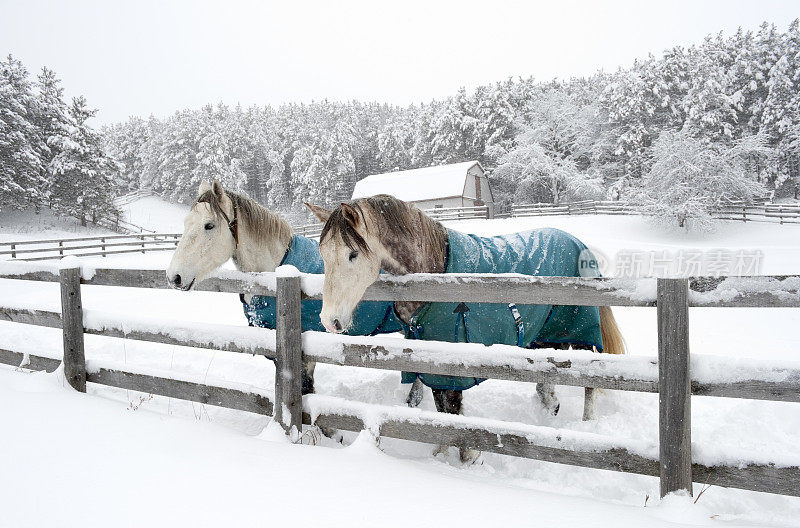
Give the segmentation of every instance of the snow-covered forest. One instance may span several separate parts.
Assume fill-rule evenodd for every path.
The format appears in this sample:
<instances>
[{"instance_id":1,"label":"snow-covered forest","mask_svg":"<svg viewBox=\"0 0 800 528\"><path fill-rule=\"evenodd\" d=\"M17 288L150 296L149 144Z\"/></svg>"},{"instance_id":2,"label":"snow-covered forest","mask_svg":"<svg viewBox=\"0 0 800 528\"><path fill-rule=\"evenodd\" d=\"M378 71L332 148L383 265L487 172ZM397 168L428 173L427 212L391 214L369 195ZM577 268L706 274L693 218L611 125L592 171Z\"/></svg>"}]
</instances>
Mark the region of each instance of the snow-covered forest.
<instances>
[{"instance_id":1,"label":"snow-covered forest","mask_svg":"<svg viewBox=\"0 0 800 528\"><path fill-rule=\"evenodd\" d=\"M664 205L682 207L678 220L724 199L748 199L771 191L797 197L800 175L800 28L796 19L785 32L765 22L758 31L711 35L701 45L669 49L662 56L642 58L626 69L563 81L539 82L533 79L510 79L470 91L462 89L447 99L404 107L365 102L320 102L244 108L220 104L179 111L165 119L135 117L102 130L105 153L99 148L99 137L85 123L91 114L82 98L66 105L53 72L45 71L32 83L16 58L3 62L0 77L0 126L4 127L0 147L2 203L21 206L48 199L72 214L86 215L108 201L109 194L146 188L174 201L190 202L201 179L215 178L280 211L297 210L303 200L329 204L350 197L355 182L369 174L477 159L489 172L499 212L510 203L555 202L583 198L623 199L639 205L644 212L661 215Z\"/></svg>"},{"instance_id":2,"label":"snow-covered forest","mask_svg":"<svg viewBox=\"0 0 800 528\"><path fill-rule=\"evenodd\" d=\"M709 36L701 45L669 49L660 57L648 57L614 73L597 72L592 77L539 83L533 79L510 79L469 92L463 89L446 99L403 108L374 103L321 101L308 104L245 108L220 105L181 111L166 119L136 117L106 130L109 151L125 165L122 185L125 189L152 188L169 199L190 201L201 178L217 177L231 188L241 189L269 206L284 210L298 207L303 200L327 204L350 197L355 181L374 173L476 159L490 172L497 205L598 196L645 202L660 185L648 180L674 177L662 168L672 149L665 142L696 143L693 147L711 154L714 172L732 163L737 173L754 183L728 187L707 185L708 174L688 175L688 187L713 189L713 198L748 198L748 192L779 190L796 194L800 153L800 31L797 20L784 32L765 22L758 31ZM733 149L746 160L745 171L726 155Z\"/></svg>"},{"instance_id":3,"label":"snow-covered forest","mask_svg":"<svg viewBox=\"0 0 800 528\"><path fill-rule=\"evenodd\" d=\"M86 98L79 96L66 103L60 82L53 71L44 67L33 81L21 60L10 55L4 60L0 60L0 211L9 207L18 209L37 208L47 205L59 213L79 218L84 226L87 220L109 215L113 208L112 201L117 189L115 184L122 166L106 153L102 136L88 125L88 121L96 112L88 106Z\"/></svg>"}]
</instances>

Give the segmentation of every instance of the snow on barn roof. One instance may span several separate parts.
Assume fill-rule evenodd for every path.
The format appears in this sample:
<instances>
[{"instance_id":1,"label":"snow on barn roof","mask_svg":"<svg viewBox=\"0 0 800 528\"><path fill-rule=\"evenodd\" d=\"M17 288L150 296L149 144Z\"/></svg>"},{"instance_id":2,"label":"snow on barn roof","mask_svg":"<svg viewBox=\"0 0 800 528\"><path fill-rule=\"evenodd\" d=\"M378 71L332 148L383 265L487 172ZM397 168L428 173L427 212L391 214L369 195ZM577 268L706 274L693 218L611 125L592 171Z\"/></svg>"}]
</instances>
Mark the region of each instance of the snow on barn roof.
<instances>
[{"instance_id":1,"label":"snow on barn roof","mask_svg":"<svg viewBox=\"0 0 800 528\"><path fill-rule=\"evenodd\" d=\"M361 180L356 183L353 194L353 199L371 196L378 194L389 194L402 200L410 202L457 196L462 196L464 189L467 172L476 165L484 172L478 161L470 161L461 163L437 166L372 175Z\"/></svg>"}]
</instances>

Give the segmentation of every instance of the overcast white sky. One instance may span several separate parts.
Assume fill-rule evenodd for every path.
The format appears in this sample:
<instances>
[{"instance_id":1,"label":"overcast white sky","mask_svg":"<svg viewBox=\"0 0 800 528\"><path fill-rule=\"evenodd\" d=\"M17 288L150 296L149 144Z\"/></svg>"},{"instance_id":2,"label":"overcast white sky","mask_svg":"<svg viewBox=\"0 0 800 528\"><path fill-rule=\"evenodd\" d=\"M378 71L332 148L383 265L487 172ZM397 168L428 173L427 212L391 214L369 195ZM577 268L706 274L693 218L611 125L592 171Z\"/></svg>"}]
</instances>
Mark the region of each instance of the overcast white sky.
<instances>
[{"instance_id":1,"label":"overcast white sky","mask_svg":"<svg viewBox=\"0 0 800 528\"><path fill-rule=\"evenodd\" d=\"M464 85L469 88L515 76L530 76L543 80L589 74L598 69L614 70L650 53L657 54L669 47L700 42L705 35L718 31L733 32L739 26L754 29L764 20L776 23L783 31L800 12L797 0L705 1L588 1L510 2L493 0L448 2L426 1L311 2L199 1L76 1L0 0L0 54L13 53L33 71L46 64L57 72L70 95L83 94L99 111L97 124L123 120L132 115L166 115L182 108L195 108L209 102L274 105L294 101L359 99L404 104L445 97Z\"/></svg>"}]
</instances>

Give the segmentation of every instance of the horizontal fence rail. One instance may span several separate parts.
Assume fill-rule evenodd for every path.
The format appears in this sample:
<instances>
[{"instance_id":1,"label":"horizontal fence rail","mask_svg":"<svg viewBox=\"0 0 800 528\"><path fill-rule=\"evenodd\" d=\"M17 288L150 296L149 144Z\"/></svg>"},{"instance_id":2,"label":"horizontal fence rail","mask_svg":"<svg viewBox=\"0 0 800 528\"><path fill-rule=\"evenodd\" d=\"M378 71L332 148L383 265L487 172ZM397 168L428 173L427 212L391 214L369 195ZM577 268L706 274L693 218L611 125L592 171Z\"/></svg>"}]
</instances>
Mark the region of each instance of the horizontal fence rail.
<instances>
[{"instance_id":1,"label":"horizontal fence rail","mask_svg":"<svg viewBox=\"0 0 800 528\"><path fill-rule=\"evenodd\" d=\"M150 234L110 235L41 240L26 240L6 242L0 242L0 258L7 257L13 259L26 261L49 260L59 259L69 255L78 256L104 256L112 254L133 253L152 251L174 250L180 240L181 234L177 233L154 233Z\"/></svg>"},{"instance_id":2,"label":"horizontal fence rail","mask_svg":"<svg viewBox=\"0 0 800 528\"><path fill-rule=\"evenodd\" d=\"M596 279L494 275L428 275L401 277L382 276L368 291L368 299L492 302L641 306L658 307L661 346L659 358L603 355L584 351L531 350L502 345L458 344L379 337L353 337L312 332L300 333L299 311L301 298L319 298L322 277L312 275L286 276L224 272L197 285L198 290L269 295L278 297L278 330L224 325L200 325L126 316L123 322L106 313L80 308L80 301L63 303L61 312L11 304L0 299L0 320L64 329L65 347L82 351L82 344L69 344L84 333L261 355L277 361L274 396L249 387L211 386L189 379L174 379L175 373L131 371L130 367L95 363L76 353L65 354L63 361L80 391L80 380L274 416L288 431L296 435L303 423L354 431L366 429L377 436L476 448L484 451L574 465L661 476L662 493L691 487L691 481L799 496L800 468L753 462L739 466L707 465L691 459L689 413L690 395L715 396L800 402L800 366L755 362L738 365L735 376L719 382L714 376L730 365L731 359L688 354L688 337L669 336L669 332L687 331L687 307L753 306L800 307L800 276L668 279ZM318 395L301 396L302 361L371 368L659 393L661 401L661 454L658 446L589 433L367 404ZM88 269L80 276L42 263L0 262L0 278L57 282L69 284L167 288L164 270ZM48 370L58 367L56 359L0 349L0 362ZM686 390L675 391L684 382Z\"/></svg>"},{"instance_id":3,"label":"horizontal fence rail","mask_svg":"<svg viewBox=\"0 0 800 528\"><path fill-rule=\"evenodd\" d=\"M608 215L633 215L640 214L634 205L617 201L602 201L586 200L559 204L546 203L524 204L511 205L510 215L516 217L599 214ZM724 220L735 220L747 222L767 222L783 224L795 224L800 223L800 204L770 204L766 203L746 204L732 202L714 207L711 211L712 218Z\"/></svg>"}]
</instances>

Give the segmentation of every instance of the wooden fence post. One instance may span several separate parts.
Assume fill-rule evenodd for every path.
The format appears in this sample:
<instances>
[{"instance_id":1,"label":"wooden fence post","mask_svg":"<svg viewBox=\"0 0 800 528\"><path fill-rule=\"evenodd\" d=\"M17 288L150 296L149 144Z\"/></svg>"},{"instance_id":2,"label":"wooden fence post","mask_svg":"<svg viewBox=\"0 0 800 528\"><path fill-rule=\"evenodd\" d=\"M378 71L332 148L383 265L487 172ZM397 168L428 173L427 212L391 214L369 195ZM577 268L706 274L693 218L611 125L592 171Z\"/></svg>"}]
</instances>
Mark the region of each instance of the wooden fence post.
<instances>
[{"instance_id":1,"label":"wooden fence post","mask_svg":"<svg viewBox=\"0 0 800 528\"><path fill-rule=\"evenodd\" d=\"M293 441L302 431L302 355L301 342L301 298L300 277L277 277L276 356L274 419L281 424L290 436L294 436Z\"/></svg>"},{"instance_id":2,"label":"wooden fence post","mask_svg":"<svg viewBox=\"0 0 800 528\"><path fill-rule=\"evenodd\" d=\"M659 448L660 470L660 492L662 497L671 492L679 490L685 490L692 495L691 420L691 392L688 317L688 299L689 285L687 279L664 279L658 278L657 284L658 355L659 375Z\"/></svg>"},{"instance_id":3,"label":"wooden fence post","mask_svg":"<svg viewBox=\"0 0 800 528\"><path fill-rule=\"evenodd\" d=\"M101 238L101 244L102 256L105 257L107 256L106 253L105 238Z\"/></svg>"},{"instance_id":4,"label":"wooden fence post","mask_svg":"<svg viewBox=\"0 0 800 528\"><path fill-rule=\"evenodd\" d=\"M68 383L77 391L86 392L86 371L84 347L84 332L80 286L81 272L79 267L60 270L61 303L62 309L63 349L64 374Z\"/></svg>"},{"instance_id":5,"label":"wooden fence post","mask_svg":"<svg viewBox=\"0 0 800 528\"><path fill-rule=\"evenodd\" d=\"M14 251L15 249L15 244L11 244L10 248L12 251L11 256L12 258L16 258L16 252Z\"/></svg>"}]
</instances>

